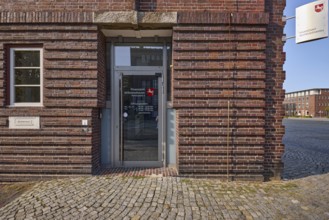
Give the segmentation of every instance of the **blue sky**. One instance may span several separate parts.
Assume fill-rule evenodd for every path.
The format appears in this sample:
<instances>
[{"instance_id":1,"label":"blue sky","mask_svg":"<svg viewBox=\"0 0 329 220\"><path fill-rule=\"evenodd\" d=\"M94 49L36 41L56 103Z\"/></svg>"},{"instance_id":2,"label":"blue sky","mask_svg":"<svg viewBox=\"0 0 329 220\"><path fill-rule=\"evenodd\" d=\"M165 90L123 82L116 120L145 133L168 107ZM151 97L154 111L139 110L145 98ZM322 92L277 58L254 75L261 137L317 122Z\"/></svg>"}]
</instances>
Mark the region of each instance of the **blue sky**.
<instances>
[{"instance_id":1,"label":"blue sky","mask_svg":"<svg viewBox=\"0 0 329 220\"><path fill-rule=\"evenodd\" d=\"M286 79L284 85L284 89L288 92L313 88L329 88L329 38L327 38L311 42L300 44L296 44L294 39L287 40L284 47L284 51L286 52L286 61L283 69L286 71ZM295 8L314 1L310 0L286 0L285 16L295 16ZM295 19L292 19L286 22L285 33L287 37L291 36L295 36Z\"/></svg>"}]
</instances>

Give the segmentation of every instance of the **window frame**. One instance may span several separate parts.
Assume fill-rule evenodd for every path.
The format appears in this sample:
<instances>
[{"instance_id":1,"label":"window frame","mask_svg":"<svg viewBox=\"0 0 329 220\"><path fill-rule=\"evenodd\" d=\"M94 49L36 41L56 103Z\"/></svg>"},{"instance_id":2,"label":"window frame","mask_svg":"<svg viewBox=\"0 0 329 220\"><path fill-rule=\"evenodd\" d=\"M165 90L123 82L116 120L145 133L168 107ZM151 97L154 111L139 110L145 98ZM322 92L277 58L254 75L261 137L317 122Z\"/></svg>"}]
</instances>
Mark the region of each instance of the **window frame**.
<instances>
[{"instance_id":1,"label":"window frame","mask_svg":"<svg viewBox=\"0 0 329 220\"><path fill-rule=\"evenodd\" d=\"M10 86L9 95L9 106L12 107L42 107L43 105L43 48L41 47L30 47L26 46L28 47L10 47L9 50L9 58L10 56L9 62L10 66L9 73L9 88ZM15 64L14 55L15 51L39 51L40 53L40 58L39 56L40 62L40 102L15 102L15 78L14 76L15 72L14 67L15 69Z\"/></svg>"}]
</instances>

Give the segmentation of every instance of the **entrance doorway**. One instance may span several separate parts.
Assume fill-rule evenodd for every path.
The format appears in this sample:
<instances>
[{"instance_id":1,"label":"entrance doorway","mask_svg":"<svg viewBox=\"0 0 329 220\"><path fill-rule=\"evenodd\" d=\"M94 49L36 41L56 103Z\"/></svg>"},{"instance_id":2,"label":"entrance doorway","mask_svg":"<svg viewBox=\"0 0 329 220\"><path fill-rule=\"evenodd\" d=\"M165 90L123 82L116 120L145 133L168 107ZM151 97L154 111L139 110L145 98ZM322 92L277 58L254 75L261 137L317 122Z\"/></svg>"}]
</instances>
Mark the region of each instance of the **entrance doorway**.
<instances>
[{"instance_id":1,"label":"entrance doorway","mask_svg":"<svg viewBox=\"0 0 329 220\"><path fill-rule=\"evenodd\" d=\"M123 39L114 39L107 44L108 57L110 61L108 64L108 73L107 83L110 82L110 91L107 90L107 94L110 94L110 101L107 105L110 112L110 120L109 121L111 137L108 144L104 143L104 152L106 152L106 146L109 146L109 160L104 156L103 161L110 161L110 166L119 167L159 167L166 166L167 160L167 114L167 80L170 62L171 48L171 44L167 43L170 39L166 39L161 42L153 43L148 43L151 39L145 39L125 38ZM108 124L104 122L104 127ZM105 138L105 132L103 132Z\"/></svg>"},{"instance_id":2,"label":"entrance doorway","mask_svg":"<svg viewBox=\"0 0 329 220\"><path fill-rule=\"evenodd\" d=\"M118 86L117 91L116 117L115 118L117 125L116 132L117 142L115 164L118 166L134 167L161 166L163 133L163 80L161 68L151 68L148 70L136 70L136 67L131 70L123 70L115 72L115 81Z\"/></svg>"}]
</instances>

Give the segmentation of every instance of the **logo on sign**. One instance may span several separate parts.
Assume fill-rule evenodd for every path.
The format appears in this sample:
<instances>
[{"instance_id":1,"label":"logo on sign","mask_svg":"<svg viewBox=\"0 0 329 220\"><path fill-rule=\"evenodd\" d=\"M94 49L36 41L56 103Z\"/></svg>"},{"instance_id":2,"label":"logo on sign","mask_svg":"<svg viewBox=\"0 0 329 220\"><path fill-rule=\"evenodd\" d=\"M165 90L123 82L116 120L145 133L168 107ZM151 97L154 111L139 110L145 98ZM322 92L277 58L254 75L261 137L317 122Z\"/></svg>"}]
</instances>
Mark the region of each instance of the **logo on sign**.
<instances>
[{"instance_id":1,"label":"logo on sign","mask_svg":"<svg viewBox=\"0 0 329 220\"><path fill-rule=\"evenodd\" d=\"M324 4L317 4L319 5L315 5L315 10L317 13L321 12L324 8Z\"/></svg>"},{"instance_id":2,"label":"logo on sign","mask_svg":"<svg viewBox=\"0 0 329 220\"><path fill-rule=\"evenodd\" d=\"M154 90L156 89L152 88L148 88L147 90L146 88L146 92L147 96L152 97L154 94Z\"/></svg>"}]
</instances>

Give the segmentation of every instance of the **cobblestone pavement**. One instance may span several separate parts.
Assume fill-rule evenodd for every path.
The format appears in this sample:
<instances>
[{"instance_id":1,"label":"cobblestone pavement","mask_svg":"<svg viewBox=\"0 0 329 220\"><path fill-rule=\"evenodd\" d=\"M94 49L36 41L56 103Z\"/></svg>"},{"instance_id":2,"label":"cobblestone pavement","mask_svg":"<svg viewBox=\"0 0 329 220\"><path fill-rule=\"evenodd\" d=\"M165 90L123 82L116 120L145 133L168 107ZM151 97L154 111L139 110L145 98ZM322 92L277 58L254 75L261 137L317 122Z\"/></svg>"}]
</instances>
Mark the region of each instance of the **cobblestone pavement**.
<instances>
[{"instance_id":1,"label":"cobblestone pavement","mask_svg":"<svg viewBox=\"0 0 329 220\"><path fill-rule=\"evenodd\" d=\"M286 133L282 142L285 144L285 153L283 156L284 167L283 178L288 179L295 179L317 174L329 173L329 120L299 119L285 119L284 124L286 127Z\"/></svg>"},{"instance_id":2,"label":"cobblestone pavement","mask_svg":"<svg viewBox=\"0 0 329 220\"><path fill-rule=\"evenodd\" d=\"M225 182L216 180L193 179L174 177L145 177L99 176L54 180L37 183L34 187L9 204L0 209L0 219L81 219L131 219L135 220L142 219L257 219L329 219L329 173L297 180L261 183L233 182Z\"/></svg>"},{"instance_id":3,"label":"cobblestone pavement","mask_svg":"<svg viewBox=\"0 0 329 220\"><path fill-rule=\"evenodd\" d=\"M98 175L117 176L129 177L130 176L146 176L161 177L165 177L172 176L170 177L178 176L178 173L176 168L170 168L166 167L168 168L102 168L98 171L95 173Z\"/></svg>"},{"instance_id":4,"label":"cobblestone pavement","mask_svg":"<svg viewBox=\"0 0 329 220\"><path fill-rule=\"evenodd\" d=\"M299 219L329 219L329 121L295 120L285 120L286 132L284 139L286 149L283 159L285 165L283 177L287 179L296 179L287 181L260 183L225 182L217 180L192 179L175 177L177 173L173 170L138 169L123 173L119 170L105 170L101 171L102 176L85 177L38 182L32 188L10 203L0 209L0 220L15 219L77 219L81 220L98 219L170 219Z\"/></svg>"}]
</instances>

